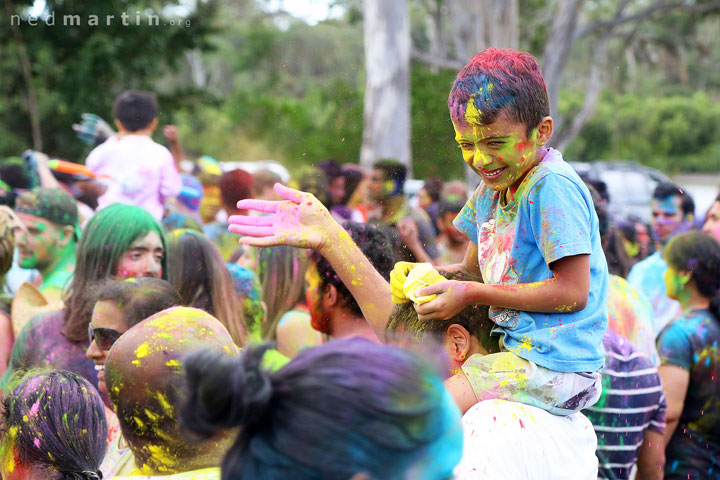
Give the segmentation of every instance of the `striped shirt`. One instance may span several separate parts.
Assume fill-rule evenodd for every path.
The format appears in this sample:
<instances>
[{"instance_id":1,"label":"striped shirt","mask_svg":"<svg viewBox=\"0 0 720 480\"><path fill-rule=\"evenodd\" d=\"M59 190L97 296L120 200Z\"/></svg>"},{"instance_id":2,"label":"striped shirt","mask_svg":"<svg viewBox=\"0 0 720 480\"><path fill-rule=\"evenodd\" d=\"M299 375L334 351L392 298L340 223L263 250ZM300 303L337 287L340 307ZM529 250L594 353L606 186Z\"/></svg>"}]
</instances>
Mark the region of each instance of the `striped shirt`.
<instances>
[{"instance_id":1,"label":"striped shirt","mask_svg":"<svg viewBox=\"0 0 720 480\"><path fill-rule=\"evenodd\" d=\"M583 411L593 424L598 438L597 456L599 461L598 478L615 480L628 479L647 430L663 433L665 428L665 417L666 403L660 379L655 366L643 353L636 351L629 341L608 329L603 338L603 344L605 348L605 367L603 371L603 390L601 398L594 406Z\"/></svg>"}]
</instances>

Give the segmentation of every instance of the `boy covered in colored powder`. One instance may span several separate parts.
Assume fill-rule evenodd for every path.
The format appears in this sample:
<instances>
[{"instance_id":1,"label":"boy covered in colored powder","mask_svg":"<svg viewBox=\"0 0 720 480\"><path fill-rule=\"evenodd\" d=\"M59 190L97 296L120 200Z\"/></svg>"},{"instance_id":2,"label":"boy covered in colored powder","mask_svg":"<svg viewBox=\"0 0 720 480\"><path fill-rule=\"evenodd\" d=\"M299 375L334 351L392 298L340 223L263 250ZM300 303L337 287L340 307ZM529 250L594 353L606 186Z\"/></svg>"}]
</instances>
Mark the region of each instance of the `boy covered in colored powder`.
<instances>
[{"instance_id":1,"label":"boy covered in colored powder","mask_svg":"<svg viewBox=\"0 0 720 480\"><path fill-rule=\"evenodd\" d=\"M458 358L463 364L459 384L451 387L463 412L476 402L493 398L521 401L560 415L570 414L595 403L601 392L601 369L604 363L602 338L607 326L608 274L590 192L558 151L544 147L553 133L546 88L536 59L523 51L490 49L476 55L457 77L449 98L450 113L464 160L484 180L455 220L456 227L471 239L463 263L441 268L447 271L463 271L482 275L484 282L441 281L412 291L415 297L429 297L415 307L420 319L450 319L470 304L491 305L491 318L501 339L501 353ZM269 217L231 216L229 230L247 236L242 243L259 246L282 244L315 249L326 257L362 308L365 317L378 335L382 335L393 305L381 292L389 288L395 303L409 302L404 291L406 277L417 264L400 262L393 271L389 287L320 203L309 194L275 185L276 190L286 201L245 200L237 206L275 214Z\"/></svg>"},{"instance_id":2,"label":"boy covered in colored powder","mask_svg":"<svg viewBox=\"0 0 720 480\"><path fill-rule=\"evenodd\" d=\"M158 221L162 220L165 201L177 196L181 189L182 183L173 157L167 148L154 142L151 137L158 123L158 105L155 96L148 92L130 90L123 93L115 100L113 108L115 119L119 132L91 151L86 160L86 166L96 175L107 177L107 190L98 198L98 208L103 208L113 203L124 203L138 206L148 211Z\"/></svg>"},{"instance_id":3,"label":"boy covered in colored powder","mask_svg":"<svg viewBox=\"0 0 720 480\"><path fill-rule=\"evenodd\" d=\"M457 77L447 100L457 140L464 160L483 181L453 223L471 240L463 263L448 268L482 274L484 283L444 281L422 289L417 295L434 297L416 307L420 319L449 319L470 304L488 304L503 350L498 354L468 358L462 369L478 400L495 397L501 385L515 384L519 399L531 392L531 404L557 414L568 414L593 404L601 393L600 371L604 362L602 337L607 325L608 273L598 230L598 222L589 190L557 150L545 147L553 132L546 89L537 60L523 51L488 49L474 56ZM397 264L391 280L394 303L406 301L401 286L414 264Z\"/></svg>"}]
</instances>

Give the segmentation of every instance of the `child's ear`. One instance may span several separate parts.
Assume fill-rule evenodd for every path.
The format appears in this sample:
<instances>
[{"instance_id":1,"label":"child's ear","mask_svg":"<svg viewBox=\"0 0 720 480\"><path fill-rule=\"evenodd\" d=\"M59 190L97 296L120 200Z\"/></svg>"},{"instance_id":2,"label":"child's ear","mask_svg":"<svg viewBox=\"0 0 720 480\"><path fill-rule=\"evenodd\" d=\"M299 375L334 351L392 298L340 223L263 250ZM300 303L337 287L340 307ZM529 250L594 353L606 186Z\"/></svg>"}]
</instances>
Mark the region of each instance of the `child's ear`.
<instances>
[{"instance_id":1,"label":"child's ear","mask_svg":"<svg viewBox=\"0 0 720 480\"><path fill-rule=\"evenodd\" d=\"M553 120L551 116L546 116L541 120L536 128L537 134L537 143L540 145L544 145L549 141L552 136L553 132Z\"/></svg>"},{"instance_id":2,"label":"child's ear","mask_svg":"<svg viewBox=\"0 0 720 480\"><path fill-rule=\"evenodd\" d=\"M678 279L679 279L682 286L685 287L691 279L692 275L690 271L688 270L683 270L679 272L678 273Z\"/></svg>"},{"instance_id":3,"label":"child's ear","mask_svg":"<svg viewBox=\"0 0 720 480\"><path fill-rule=\"evenodd\" d=\"M455 355L457 360L461 362L465 360L471 347L470 334L464 327L458 324L451 324L446 332L446 336L452 346L452 350Z\"/></svg>"}]
</instances>

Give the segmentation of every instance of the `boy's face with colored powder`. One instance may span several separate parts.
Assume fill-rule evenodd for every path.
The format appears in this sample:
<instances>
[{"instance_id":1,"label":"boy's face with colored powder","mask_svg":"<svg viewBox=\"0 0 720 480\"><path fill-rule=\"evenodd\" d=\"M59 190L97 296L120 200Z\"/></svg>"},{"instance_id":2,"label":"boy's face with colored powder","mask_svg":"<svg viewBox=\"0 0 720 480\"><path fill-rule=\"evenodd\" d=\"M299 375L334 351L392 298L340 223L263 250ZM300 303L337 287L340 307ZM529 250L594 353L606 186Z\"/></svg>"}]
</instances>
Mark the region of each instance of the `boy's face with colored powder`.
<instances>
[{"instance_id":1,"label":"boy's face with colored powder","mask_svg":"<svg viewBox=\"0 0 720 480\"><path fill-rule=\"evenodd\" d=\"M526 126L510 120L501 112L492 123L481 125L481 116L472 99L468 102L465 117L466 125L459 125L454 122L455 138L462 151L463 159L482 179L489 188L502 192L518 186L528 171L537 164L539 148L543 142L538 139L538 129L533 129L528 137L526 133Z\"/></svg>"}]
</instances>

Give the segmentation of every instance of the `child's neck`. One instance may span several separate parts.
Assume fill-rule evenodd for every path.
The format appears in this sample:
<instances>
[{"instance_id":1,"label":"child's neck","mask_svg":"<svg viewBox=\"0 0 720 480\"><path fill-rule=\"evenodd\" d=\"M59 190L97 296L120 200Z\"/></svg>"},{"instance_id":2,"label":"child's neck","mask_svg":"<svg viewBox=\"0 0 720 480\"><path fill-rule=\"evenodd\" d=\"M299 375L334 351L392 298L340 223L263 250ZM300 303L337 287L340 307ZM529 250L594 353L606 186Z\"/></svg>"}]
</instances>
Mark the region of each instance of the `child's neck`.
<instances>
[{"instance_id":1,"label":"child's neck","mask_svg":"<svg viewBox=\"0 0 720 480\"><path fill-rule=\"evenodd\" d=\"M515 183L506 189L502 193L501 198L504 204L508 204L514 200L516 192L529 172L543 160L548 151L548 149L544 147L541 147L536 154L535 159L529 167Z\"/></svg>"},{"instance_id":2,"label":"child's neck","mask_svg":"<svg viewBox=\"0 0 720 480\"><path fill-rule=\"evenodd\" d=\"M133 131L128 131L122 128L118 133L118 138L121 138L125 136L144 136L151 137L155 129L149 127L149 128Z\"/></svg>"}]
</instances>

